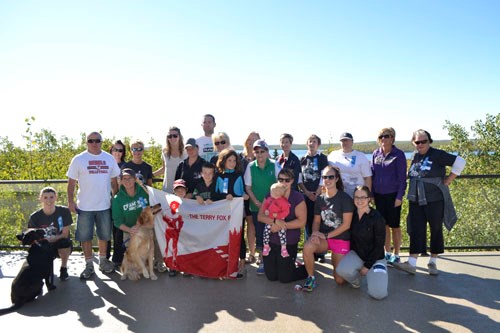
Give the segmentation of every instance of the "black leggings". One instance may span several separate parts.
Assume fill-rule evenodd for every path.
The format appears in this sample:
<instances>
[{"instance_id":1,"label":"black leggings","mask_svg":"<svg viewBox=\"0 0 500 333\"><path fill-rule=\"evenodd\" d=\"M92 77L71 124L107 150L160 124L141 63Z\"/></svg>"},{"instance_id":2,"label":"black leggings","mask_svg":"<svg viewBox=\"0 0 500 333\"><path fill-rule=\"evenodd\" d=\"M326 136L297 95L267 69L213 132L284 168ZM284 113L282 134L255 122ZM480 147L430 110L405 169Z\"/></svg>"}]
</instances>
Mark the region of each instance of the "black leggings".
<instances>
[{"instance_id":1,"label":"black leggings","mask_svg":"<svg viewBox=\"0 0 500 333\"><path fill-rule=\"evenodd\" d=\"M246 252L245 233L245 225L246 221L244 216L242 223L241 238L240 249L240 253L239 258L241 259L245 259L246 257Z\"/></svg>"},{"instance_id":2,"label":"black leggings","mask_svg":"<svg viewBox=\"0 0 500 333\"><path fill-rule=\"evenodd\" d=\"M432 254L439 254L444 252L443 223L444 201L436 201L434 202L428 202L427 205L420 206L416 203L410 202L409 208L410 228L409 234L410 236L410 254L425 253L426 251L426 230L427 222L429 222L430 230L430 246Z\"/></svg>"},{"instance_id":3,"label":"black leggings","mask_svg":"<svg viewBox=\"0 0 500 333\"><path fill-rule=\"evenodd\" d=\"M312 228L314 217L314 206L315 202L310 200L307 196L304 195L307 211L307 217L305 229L305 240L306 240L311 236L312 232Z\"/></svg>"},{"instance_id":4,"label":"black leggings","mask_svg":"<svg viewBox=\"0 0 500 333\"><path fill-rule=\"evenodd\" d=\"M120 229L113 226L113 252L112 261L115 263L121 264L123 260L124 254L126 250L126 249L123 243L123 231Z\"/></svg>"},{"instance_id":5,"label":"black leggings","mask_svg":"<svg viewBox=\"0 0 500 333\"><path fill-rule=\"evenodd\" d=\"M307 272L304 265L296 267L295 262L299 244L287 245L287 250L289 254L289 257L283 258L281 255L281 245L277 244L271 243L271 250L268 256L263 256L265 273L266 277L271 281L278 281L285 283L305 279L307 276Z\"/></svg>"}]
</instances>

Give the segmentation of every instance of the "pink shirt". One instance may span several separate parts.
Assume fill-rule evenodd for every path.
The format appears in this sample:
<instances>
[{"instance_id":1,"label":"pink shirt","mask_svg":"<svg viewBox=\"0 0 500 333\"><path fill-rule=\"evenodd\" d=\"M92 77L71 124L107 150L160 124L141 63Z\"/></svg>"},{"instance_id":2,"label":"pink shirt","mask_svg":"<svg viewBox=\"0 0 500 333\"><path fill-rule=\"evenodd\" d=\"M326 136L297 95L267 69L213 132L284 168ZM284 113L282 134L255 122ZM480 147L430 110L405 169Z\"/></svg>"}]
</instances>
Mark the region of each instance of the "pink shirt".
<instances>
[{"instance_id":1,"label":"pink shirt","mask_svg":"<svg viewBox=\"0 0 500 333\"><path fill-rule=\"evenodd\" d=\"M269 212L269 217L278 219L283 220L287 217L290 211L290 204L286 198L282 197L276 199L270 196L265 199L263 206L264 204L264 211L268 210Z\"/></svg>"}]
</instances>

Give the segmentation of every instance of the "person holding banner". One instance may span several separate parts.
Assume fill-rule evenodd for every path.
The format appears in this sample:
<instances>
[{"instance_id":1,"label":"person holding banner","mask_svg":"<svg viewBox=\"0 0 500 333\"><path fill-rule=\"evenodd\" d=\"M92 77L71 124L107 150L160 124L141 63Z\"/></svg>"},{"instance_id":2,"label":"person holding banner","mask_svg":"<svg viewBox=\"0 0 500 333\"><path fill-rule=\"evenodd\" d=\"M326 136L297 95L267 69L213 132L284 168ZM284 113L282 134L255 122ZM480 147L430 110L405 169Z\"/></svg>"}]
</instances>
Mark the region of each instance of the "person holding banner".
<instances>
[{"instance_id":1,"label":"person holding banner","mask_svg":"<svg viewBox=\"0 0 500 333\"><path fill-rule=\"evenodd\" d=\"M304 279L308 276L304 266L296 267L296 258L298 250L298 245L301 235L301 229L305 227L307 216L307 210L304 197L300 192L292 189L294 178L294 172L290 169L282 169L278 174L278 181L286 187L285 196L290 204L290 209L289 213L283 220L274 218L265 214L265 208L261 204L258 214L258 220L262 225L266 224L271 226L271 231L270 242L271 250L268 255L263 257L266 278L271 281L278 281L285 283ZM281 246L278 234L279 230L286 230L286 237L288 257L281 256Z\"/></svg>"},{"instance_id":2,"label":"person holding banner","mask_svg":"<svg viewBox=\"0 0 500 333\"><path fill-rule=\"evenodd\" d=\"M245 187L243 179L243 172L240 159L237 153L231 149L223 149L218 156L216 180L216 192L225 195L225 199L232 200L236 197L243 197L246 203L249 197L245 192ZM236 277L238 279L243 278L246 273L245 265L246 247L244 235L244 231L241 234L240 253L238 265L238 273ZM244 229L244 218L242 221L242 232Z\"/></svg>"}]
</instances>

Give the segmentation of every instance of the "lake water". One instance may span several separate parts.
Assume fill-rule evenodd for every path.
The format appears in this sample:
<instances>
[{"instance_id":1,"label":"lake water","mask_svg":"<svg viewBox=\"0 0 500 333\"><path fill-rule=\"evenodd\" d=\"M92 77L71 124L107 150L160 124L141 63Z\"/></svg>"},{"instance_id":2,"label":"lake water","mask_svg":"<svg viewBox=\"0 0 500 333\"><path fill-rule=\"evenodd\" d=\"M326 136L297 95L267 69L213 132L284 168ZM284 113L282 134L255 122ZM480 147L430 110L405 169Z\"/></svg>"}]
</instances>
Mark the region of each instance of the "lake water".
<instances>
[{"instance_id":1,"label":"lake water","mask_svg":"<svg viewBox=\"0 0 500 333\"><path fill-rule=\"evenodd\" d=\"M293 153L297 155L299 158L299 159L307 153L307 150L293 150ZM414 152L405 152L405 155L407 160L410 159L413 153ZM369 154L365 154L365 155L370 162L372 158L372 154L370 152ZM274 150L270 149L270 154L272 155L274 154ZM283 152L280 150L278 150L278 154L280 154Z\"/></svg>"}]
</instances>

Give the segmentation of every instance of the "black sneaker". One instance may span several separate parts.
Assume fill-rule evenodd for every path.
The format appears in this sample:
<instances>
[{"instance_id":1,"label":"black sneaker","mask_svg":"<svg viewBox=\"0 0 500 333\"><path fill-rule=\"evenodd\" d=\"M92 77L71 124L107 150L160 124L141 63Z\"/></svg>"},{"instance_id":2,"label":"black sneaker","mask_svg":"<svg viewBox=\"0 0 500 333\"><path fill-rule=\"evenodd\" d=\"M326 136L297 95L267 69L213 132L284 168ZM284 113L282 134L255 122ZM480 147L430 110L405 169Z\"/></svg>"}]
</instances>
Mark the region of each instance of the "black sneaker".
<instances>
[{"instance_id":1,"label":"black sneaker","mask_svg":"<svg viewBox=\"0 0 500 333\"><path fill-rule=\"evenodd\" d=\"M174 270L170 269L168 273L168 276L171 277L175 277L177 274L178 273Z\"/></svg>"},{"instance_id":2,"label":"black sneaker","mask_svg":"<svg viewBox=\"0 0 500 333\"><path fill-rule=\"evenodd\" d=\"M68 279L69 277L67 270L67 268L66 267L62 267L60 268L60 272L59 279L62 281L64 281Z\"/></svg>"}]
</instances>

